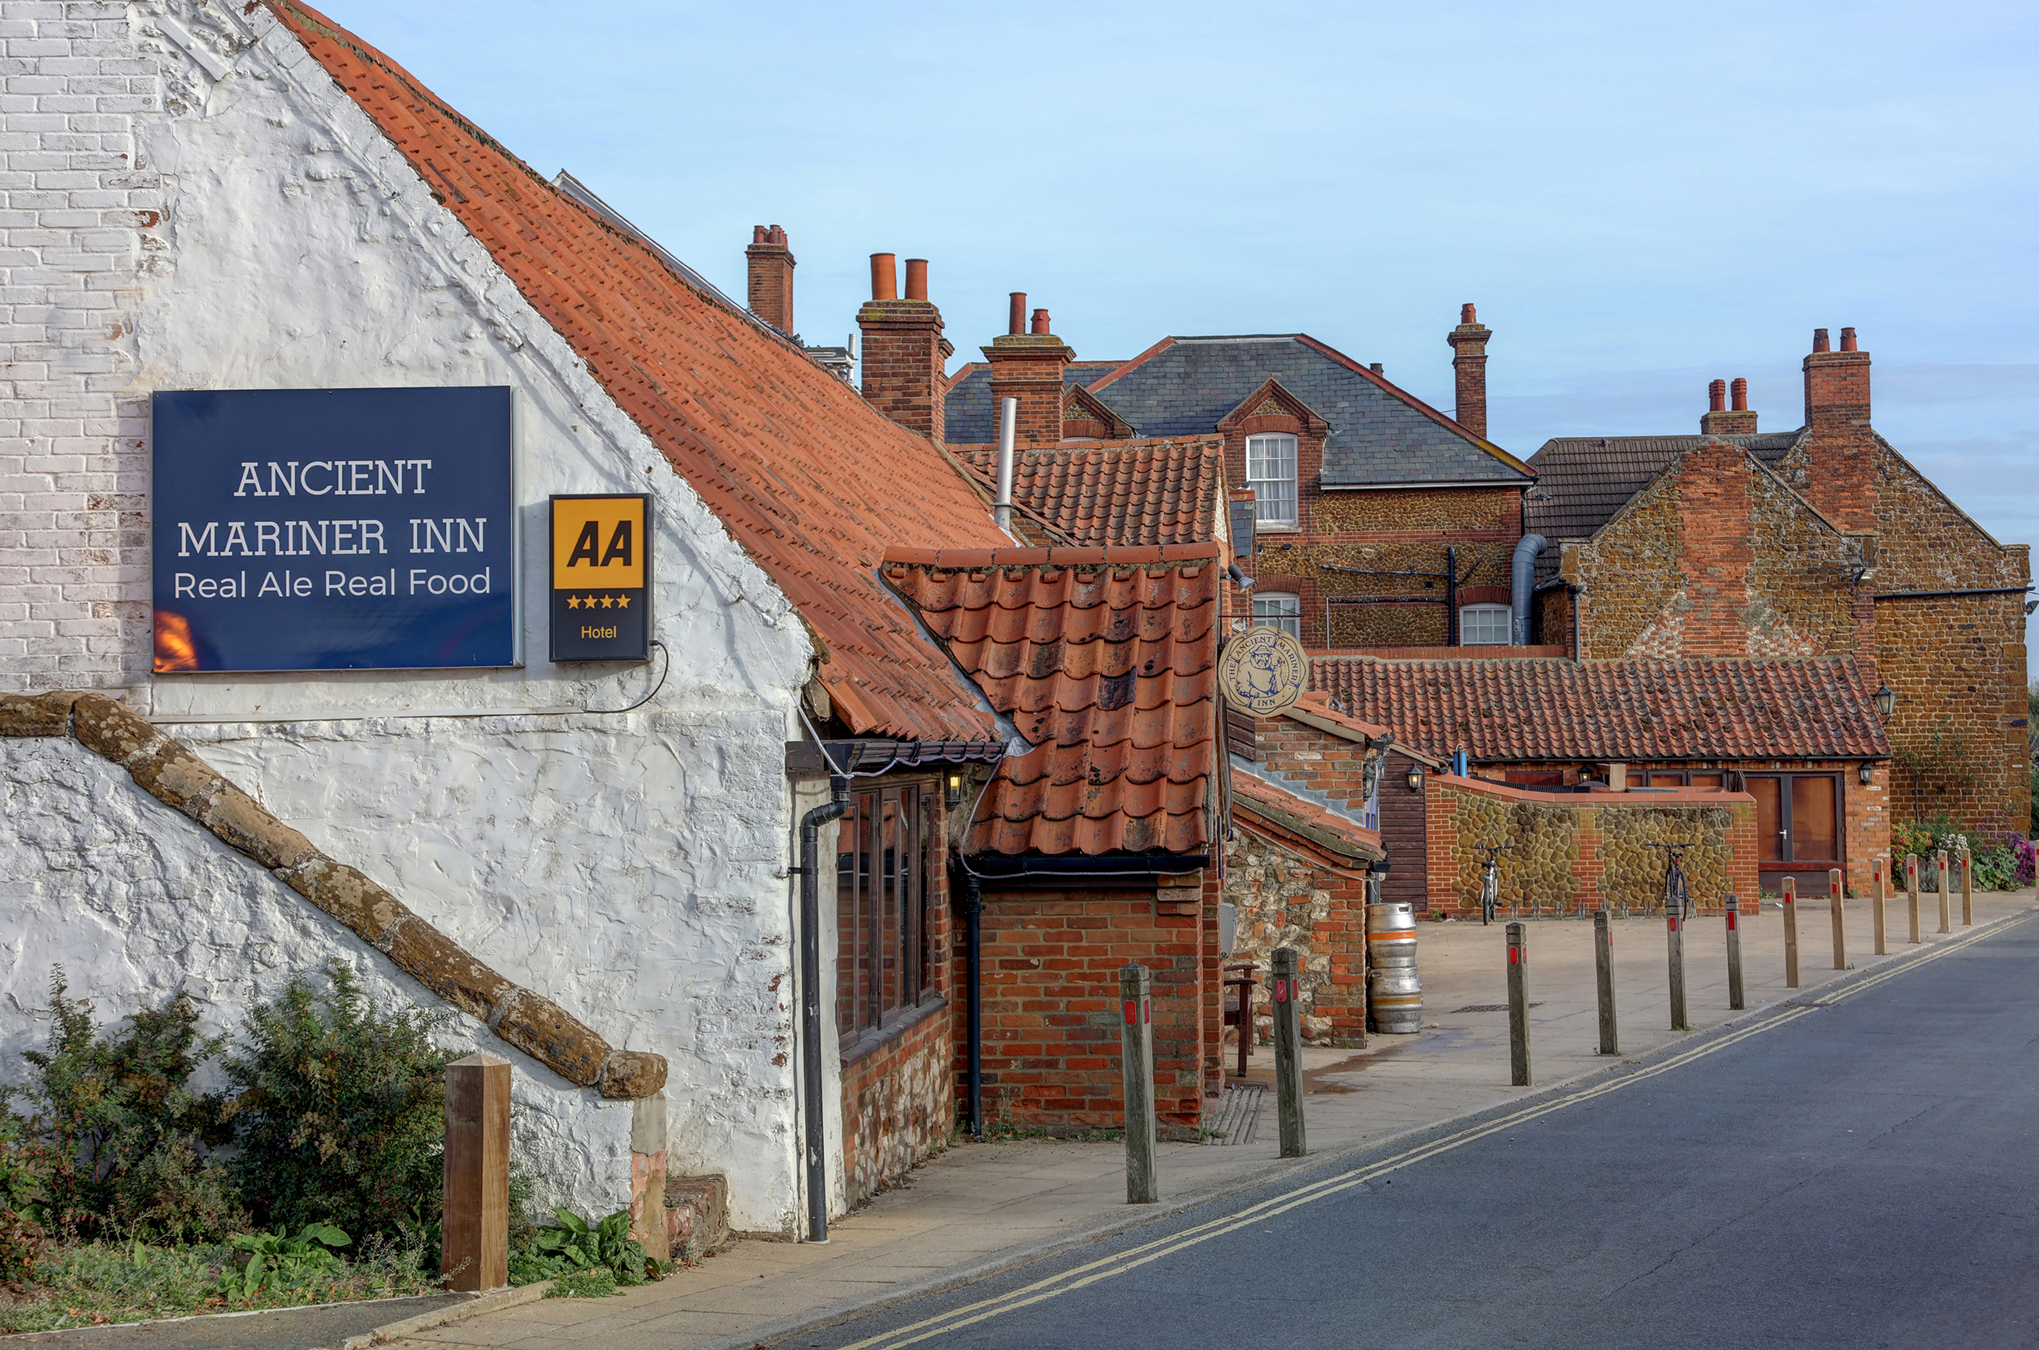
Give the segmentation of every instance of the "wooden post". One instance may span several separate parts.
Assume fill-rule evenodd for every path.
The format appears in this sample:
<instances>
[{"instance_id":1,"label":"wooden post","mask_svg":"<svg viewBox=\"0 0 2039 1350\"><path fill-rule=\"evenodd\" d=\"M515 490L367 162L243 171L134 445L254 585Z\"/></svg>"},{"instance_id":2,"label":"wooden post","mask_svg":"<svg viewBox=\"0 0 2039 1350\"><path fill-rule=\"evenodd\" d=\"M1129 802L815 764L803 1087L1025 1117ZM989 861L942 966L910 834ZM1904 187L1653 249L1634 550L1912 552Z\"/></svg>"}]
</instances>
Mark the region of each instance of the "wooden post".
<instances>
[{"instance_id":1,"label":"wooden post","mask_svg":"<svg viewBox=\"0 0 2039 1350\"><path fill-rule=\"evenodd\" d=\"M1683 917L1668 905L1666 909L1669 974L1669 993L1671 1028L1675 1030L1689 1029L1687 1016L1684 953Z\"/></svg>"},{"instance_id":2,"label":"wooden post","mask_svg":"<svg viewBox=\"0 0 2039 1350\"><path fill-rule=\"evenodd\" d=\"M1800 988L1798 941L1796 910L1795 878L1787 876L1782 880L1782 900L1785 930L1785 957L1786 987L1791 988Z\"/></svg>"},{"instance_id":3,"label":"wooden post","mask_svg":"<svg viewBox=\"0 0 2039 1350\"><path fill-rule=\"evenodd\" d=\"M1611 916L1605 907L1594 913L1594 944L1598 997L1599 1031L1599 1053L1605 1055L1619 1055L1616 1009L1611 953Z\"/></svg>"},{"instance_id":4,"label":"wooden post","mask_svg":"<svg viewBox=\"0 0 2039 1350\"><path fill-rule=\"evenodd\" d=\"M1511 1058L1511 1080L1514 1086L1530 1086L1532 1082L1529 1043L1525 927L1521 922L1510 922L1506 928L1507 954L1507 986L1510 1022Z\"/></svg>"},{"instance_id":5,"label":"wooden post","mask_svg":"<svg viewBox=\"0 0 2039 1350\"><path fill-rule=\"evenodd\" d=\"M444 1170L441 1261L444 1285L454 1291L484 1291L507 1287L507 1234L509 1214L509 1166L511 1067L507 1060L479 1053L454 1061L446 1069Z\"/></svg>"},{"instance_id":6,"label":"wooden post","mask_svg":"<svg viewBox=\"0 0 2039 1350\"><path fill-rule=\"evenodd\" d=\"M1731 1010L1742 1010L1745 1006L1740 932L1738 922L1738 897L1731 894L1726 897L1726 932L1728 967L1729 1006Z\"/></svg>"},{"instance_id":7,"label":"wooden post","mask_svg":"<svg viewBox=\"0 0 2039 1350\"><path fill-rule=\"evenodd\" d=\"M1918 878L1918 858L1916 854L1908 854L1906 861L1906 885L1909 915L1909 944L1921 943L1921 915Z\"/></svg>"},{"instance_id":8,"label":"wooden post","mask_svg":"<svg viewBox=\"0 0 2039 1350\"><path fill-rule=\"evenodd\" d=\"M1943 934L1951 933L1951 907L1949 854L1943 849L1937 852L1939 890L1939 925L1937 932Z\"/></svg>"},{"instance_id":9,"label":"wooden post","mask_svg":"<svg viewBox=\"0 0 2039 1350\"><path fill-rule=\"evenodd\" d=\"M1281 1158L1298 1157L1307 1154L1303 1111L1299 990L1300 958L1294 948L1282 947L1273 952L1274 1002L1273 1006L1275 1071Z\"/></svg>"},{"instance_id":10,"label":"wooden post","mask_svg":"<svg viewBox=\"0 0 2039 1350\"><path fill-rule=\"evenodd\" d=\"M1844 933L1843 900L1843 874L1840 869L1829 869L1830 904L1834 957L1834 969L1844 971L1847 967Z\"/></svg>"},{"instance_id":11,"label":"wooden post","mask_svg":"<svg viewBox=\"0 0 2039 1350\"><path fill-rule=\"evenodd\" d=\"M1972 866L1972 850L1964 846L1960 852L1962 907L1962 926L1973 926L1972 882L1971 876Z\"/></svg>"},{"instance_id":12,"label":"wooden post","mask_svg":"<svg viewBox=\"0 0 2039 1350\"><path fill-rule=\"evenodd\" d=\"M1157 1130L1152 1047L1150 971L1142 965L1134 962L1121 969L1122 1033L1122 1066L1127 1204L1157 1203L1156 1148Z\"/></svg>"},{"instance_id":13,"label":"wooden post","mask_svg":"<svg viewBox=\"0 0 2039 1350\"><path fill-rule=\"evenodd\" d=\"M1887 933L1885 899L1885 884L1884 859L1872 859L1872 884L1874 953L1879 956L1887 954Z\"/></svg>"}]
</instances>

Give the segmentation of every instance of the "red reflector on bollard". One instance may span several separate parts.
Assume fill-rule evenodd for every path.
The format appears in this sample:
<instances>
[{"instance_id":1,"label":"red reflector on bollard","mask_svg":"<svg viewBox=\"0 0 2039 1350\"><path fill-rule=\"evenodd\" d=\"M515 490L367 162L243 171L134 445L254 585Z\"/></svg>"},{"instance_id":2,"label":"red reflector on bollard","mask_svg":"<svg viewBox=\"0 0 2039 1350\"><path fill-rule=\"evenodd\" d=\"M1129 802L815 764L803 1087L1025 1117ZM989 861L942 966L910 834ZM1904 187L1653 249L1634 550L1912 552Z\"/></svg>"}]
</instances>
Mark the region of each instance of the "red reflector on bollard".
<instances>
[{"instance_id":1,"label":"red reflector on bollard","mask_svg":"<svg viewBox=\"0 0 2039 1350\"><path fill-rule=\"evenodd\" d=\"M1135 1025L1135 1002L1127 999L1124 1003L1124 1016L1126 1025Z\"/></svg>"},{"instance_id":2,"label":"red reflector on bollard","mask_svg":"<svg viewBox=\"0 0 2039 1350\"><path fill-rule=\"evenodd\" d=\"M1146 1024L1151 1023L1151 998L1142 1000L1141 1011L1141 1016L1142 1024Z\"/></svg>"},{"instance_id":3,"label":"red reflector on bollard","mask_svg":"<svg viewBox=\"0 0 2039 1350\"><path fill-rule=\"evenodd\" d=\"M1508 949L1508 954L1509 964L1520 964L1521 949L1511 945Z\"/></svg>"}]
</instances>

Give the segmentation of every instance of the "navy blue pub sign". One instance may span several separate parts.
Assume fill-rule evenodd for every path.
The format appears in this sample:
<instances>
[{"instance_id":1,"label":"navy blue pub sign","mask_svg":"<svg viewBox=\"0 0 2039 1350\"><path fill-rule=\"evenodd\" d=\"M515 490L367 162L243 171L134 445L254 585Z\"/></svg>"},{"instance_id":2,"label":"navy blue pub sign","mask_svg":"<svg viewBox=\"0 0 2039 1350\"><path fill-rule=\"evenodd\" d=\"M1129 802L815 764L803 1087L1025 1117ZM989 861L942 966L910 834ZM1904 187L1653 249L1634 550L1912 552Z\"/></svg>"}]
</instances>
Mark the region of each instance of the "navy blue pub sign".
<instances>
[{"instance_id":1,"label":"navy blue pub sign","mask_svg":"<svg viewBox=\"0 0 2039 1350\"><path fill-rule=\"evenodd\" d=\"M153 586L155 671L169 672L490 667L517 665L515 421L512 391L507 386L367 389L157 392L153 398Z\"/></svg>"}]
</instances>

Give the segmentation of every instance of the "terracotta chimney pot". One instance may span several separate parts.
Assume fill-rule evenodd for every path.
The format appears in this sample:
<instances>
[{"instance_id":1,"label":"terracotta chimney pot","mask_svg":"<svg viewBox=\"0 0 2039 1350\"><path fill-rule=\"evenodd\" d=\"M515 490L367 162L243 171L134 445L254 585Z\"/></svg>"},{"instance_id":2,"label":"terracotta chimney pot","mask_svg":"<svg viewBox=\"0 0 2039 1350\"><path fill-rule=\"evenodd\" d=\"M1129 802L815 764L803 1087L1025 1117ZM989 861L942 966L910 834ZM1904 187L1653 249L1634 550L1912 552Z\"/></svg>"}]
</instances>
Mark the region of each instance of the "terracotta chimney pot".
<instances>
[{"instance_id":1,"label":"terracotta chimney pot","mask_svg":"<svg viewBox=\"0 0 2039 1350\"><path fill-rule=\"evenodd\" d=\"M896 278L896 255L892 253L873 253L871 258L872 300L887 301L898 298Z\"/></svg>"},{"instance_id":2,"label":"terracotta chimney pot","mask_svg":"<svg viewBox=\"0 0 2039 1350\"><path fill-rule=\"evenodd\" d=\"M1731 410L1739 412L1748 411L1747 395L1748 385L1745 378L1738 377L1732 381L1731 390Z\"/></svg>"},{"instance_id":3,"label":"terracotta chimney pot","mask_svg":"<svg viewBox=\"0 0 2039 1350\"><path fill-rule=\"evenodd\" d=\"M1816 353L1831 351L1828 329L1820 328L1814 331L1813 350Z\"/></svg>"},{"instance_id":4,"label":"terracotta chimney pot","mask_svg":"<svg viewBox=\"0 0 2039 1350\"><path fill-rule=\"evenodd\" d=\"M1009 311L1008 334L1019 335L1025 333L1026 292L1014 292L1009 294Z\"/></svg>"},{"instance_id":5,"label":"terracotta chimney pot","mask_svg":"<svg viewBox=\"0 0 2039 1350\"><path fill-rule=\"evenodd\" d=\"M927 300L927 270L928 264L926 259L908 258L905 265L905 299L923 301Z\"/></svg>"},{"instance_id":6,"label":"terracotta chimney pot","mask_svg":"<svg viewBox=\"0 0 2039 1350\"><path fill-rule=\"evenodd\" d=\"M1044 308L1038 308L1033 311L1032 318L1031 332L1035 335L1050 335L1050 322L1049 311Z\"/></svg>"},{"instance_id":7,"label":"terracotta chimney pot","mask_svg":"<svg viewBox=\"0 0 2039 1350\"><path fill-rule=\"evenodd\" d=\"M1720 412L1726 409L1727 382L1723 379L1715 379L1709 383L1709 412Z\"/></svg>"},{"instance_id":8,"label":"terracotta chimney pot","mask_svg":"<svg viewBox=\"0 0 2039 1350\"><path fill-rule=\"evenodd\" d=\"M1840 350L1846 352L1858 351L1856 332L1853 327L1845 327L1841 330L1840 345Z\"/></svg>"}]
</instances>

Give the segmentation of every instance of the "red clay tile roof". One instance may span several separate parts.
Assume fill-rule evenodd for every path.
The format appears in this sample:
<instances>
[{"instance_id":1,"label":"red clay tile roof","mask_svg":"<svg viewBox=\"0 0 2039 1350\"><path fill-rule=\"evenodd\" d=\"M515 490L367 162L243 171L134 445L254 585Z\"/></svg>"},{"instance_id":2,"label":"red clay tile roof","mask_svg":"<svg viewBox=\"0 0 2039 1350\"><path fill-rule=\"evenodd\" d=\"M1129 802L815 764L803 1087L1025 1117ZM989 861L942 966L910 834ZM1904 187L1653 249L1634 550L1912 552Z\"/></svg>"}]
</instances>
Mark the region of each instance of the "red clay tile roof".
<instances>
[{"instance_id":1,"label":"red clay tile roof","mask_svg":"<svg viewBox=\"0 0 2039 1350\"><path fill-rule=\"evenodd\" d=\"M618 230L541 178L377 51L305 5L273 0L269 6L410 162L430 189L492 255L540 315L553 326L793 604L825 645L821 677L838 711L854 730L922 739L983 738L992 728L973 693L875 576L886 542L991 546L1003 542L982 502L933 445L888 421L800 351L690 287L638 240Z\"/></svg>"},{"instance_id":2,"label":"red clay tile roof","mask_svg":"<svg viewBox=\"0 0 2039 1350\"><path fill-rule=\"evenodd\" d=\"M954 550L891 549L882 572L992 703L1035 749L1005 761L985 792L964 844L966 852L1007 854L1208 853L1214 836L1210 813L1221 759L1216 678L1220 589L1219 544L1204 543L1137 548Z\"/></svg>"},{"instance_id":3,"label":"red clay tile roof","mask_svg":"<svg viewBox=\"0 0 2039 1350\"><path fill-rule=\"evenodd\" d=\"M1264 838L1317 855L1321 860L1336 866L1361 868L1386 856L1378 830L1370 830L1266 779L1235 768L1230 779L1235 823Z\"/></svg>"},{"instance_id":4,"label":"red clay tile roof","mask_svg":"<svg viewBox=\"0 0 2039 1350\"><path fill-rule=\"evenodd\" d=\"M1214 540L1223 489L1223 438L1205 437L1186 440L1135 440L1070 446L1023 448L1015 456L1013 496L1081 546L1156 545ZM997 466L996 445L953 445L951 451L995 490Z\"/></svg>"},{"instance_id":5,"label":"red clay tile roof","mask_svg":"<svg viewBox=\"0 0 2039 1350\"><path fill-rule=\"evenodd\" d=\"M1352 715L1391 726L1398 741L1441 757L1463 747L1478 762L1887 758L1891 752L1854 659L1568 662L1564 661L1384 661L1365 658L1312 658L1310 684Z\"/></svg>"}]
</instances>

